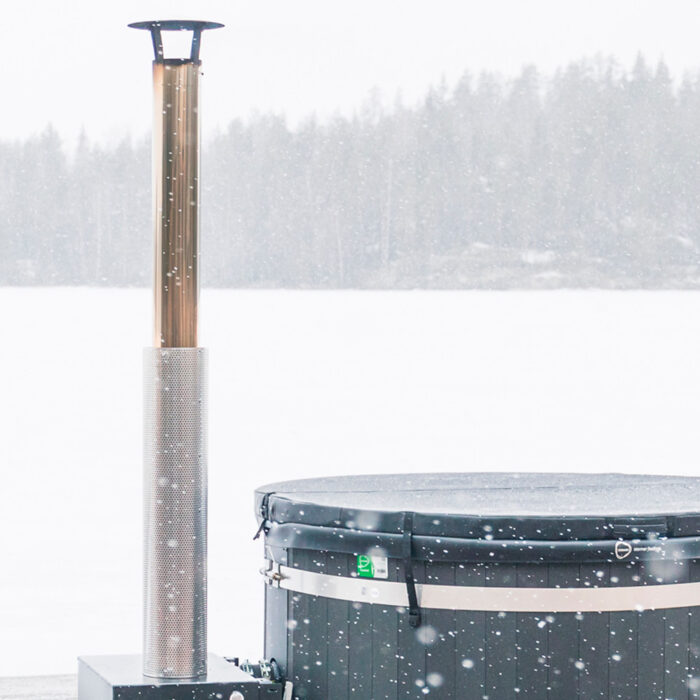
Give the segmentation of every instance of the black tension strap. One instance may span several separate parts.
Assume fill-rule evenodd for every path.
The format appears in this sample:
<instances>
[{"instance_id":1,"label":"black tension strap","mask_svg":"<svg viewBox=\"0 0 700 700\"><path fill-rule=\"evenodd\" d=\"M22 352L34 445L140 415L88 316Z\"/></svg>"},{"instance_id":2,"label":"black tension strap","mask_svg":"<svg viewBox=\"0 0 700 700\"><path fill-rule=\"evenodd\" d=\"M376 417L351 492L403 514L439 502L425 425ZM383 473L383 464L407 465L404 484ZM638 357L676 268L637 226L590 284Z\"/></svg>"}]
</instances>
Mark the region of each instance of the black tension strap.
<instances>
[{"instance_id":1,"label":"black tension strap","mask_svg":"<svg viewBox=\"0 0 700 700\"><path fill-rule=\"evenodd\" d=\"M413 512L405 512L403 520L403 558L404 574L407 591L409 607L408 608L410 626L417 629L421 624L421 613L417 597L412 561Z\"/></svg>"},{"instance_id":2,"label":"black tension strap","mask_svg":"<svg viewBox=\"0 0 700 700\"><path fill-rule=\"evenodd\" d=\"M269 529L267 525L269 518L269 505L270 493L266 493L263 497L260 507L261 522L254 536L253 540L257 540L264 531L266 535Z\"/></svg>"}]
</instances>

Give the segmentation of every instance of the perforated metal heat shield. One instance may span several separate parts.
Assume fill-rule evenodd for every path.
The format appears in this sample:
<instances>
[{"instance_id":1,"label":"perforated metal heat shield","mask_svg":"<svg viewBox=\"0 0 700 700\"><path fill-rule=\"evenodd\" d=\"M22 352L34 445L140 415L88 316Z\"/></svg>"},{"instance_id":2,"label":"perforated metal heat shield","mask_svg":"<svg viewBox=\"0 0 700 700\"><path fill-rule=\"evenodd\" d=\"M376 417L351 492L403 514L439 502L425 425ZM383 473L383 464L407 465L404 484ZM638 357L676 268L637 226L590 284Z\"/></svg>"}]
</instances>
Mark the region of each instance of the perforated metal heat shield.
<instances>
[{"instance_id":1,"label":"perforated metal heat shield","mask_svg":"<svg viewBox=\"0 0 700 700\"><path fill-rule=\"evenodd\" d=\"M193 678L206 674L207 535L207 352L201 348L147 348L144 353L144 573L144 674L160 678Z\"/></svg>"}]
</instances>

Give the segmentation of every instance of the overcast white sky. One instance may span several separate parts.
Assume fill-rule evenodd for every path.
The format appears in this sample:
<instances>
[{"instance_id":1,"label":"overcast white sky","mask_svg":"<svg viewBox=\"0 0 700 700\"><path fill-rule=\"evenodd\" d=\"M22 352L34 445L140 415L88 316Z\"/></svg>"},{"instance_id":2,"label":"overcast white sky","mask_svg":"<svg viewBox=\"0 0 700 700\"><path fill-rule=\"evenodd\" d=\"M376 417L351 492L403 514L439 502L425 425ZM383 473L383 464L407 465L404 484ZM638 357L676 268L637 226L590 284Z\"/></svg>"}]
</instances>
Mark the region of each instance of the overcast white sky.
<instances>
[{"instance_id":1,"label":"overcast white sky","mask_svg":"<svg viewBox=\"0 0 700 700\"><path fill-rule=\"evenodd\" d=\"M675 74L700 67L700 3L695 0L443 0L202 0L122 0L118 2L29 0L3 6L3 61L0 75L6 98L0 117L3 138L25 137L52 122L70 142L84 125L91 138L112 140L127 131L146 133L151 119L150 44L146 34L125 28L128 22L146 19L181 18L219 20L228 27L206 35L202 51L205 72L204 115L205 133L237 116L247 116L255 110L285 112L293 123L313 112L323 117L336 111L348 113L360 106L374 86L392 100L398 89L410 103L444 75L451 84L467 69L476 72L487 67L510 75L530 61L548 72L571 59L602 53L614 55L628 66L640 50L654 61L663 55Z\"/></svg>"}]
</instances>

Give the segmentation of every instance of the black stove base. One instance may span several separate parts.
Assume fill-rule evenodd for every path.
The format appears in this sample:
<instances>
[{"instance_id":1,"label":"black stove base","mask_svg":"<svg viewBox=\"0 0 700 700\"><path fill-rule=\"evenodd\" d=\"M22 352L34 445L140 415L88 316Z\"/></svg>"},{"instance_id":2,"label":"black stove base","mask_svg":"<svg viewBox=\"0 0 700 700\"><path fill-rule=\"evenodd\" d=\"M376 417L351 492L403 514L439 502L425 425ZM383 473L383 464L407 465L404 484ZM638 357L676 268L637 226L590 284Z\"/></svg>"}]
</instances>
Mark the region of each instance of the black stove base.
<instances>
[{"instance_id":1,"label":"black stove base","mask_svg":"<svg viewBox=\"0 0 700 700\"><path fill-rule=\"evenodd\" d=\"M78 700L285 700L284 684L254 678L220 656L208 655L208 676L200 680L177 680L159 681L142 675L142 658L138 655L83 656L79 659Z\"/></svg>"}]
</instances>

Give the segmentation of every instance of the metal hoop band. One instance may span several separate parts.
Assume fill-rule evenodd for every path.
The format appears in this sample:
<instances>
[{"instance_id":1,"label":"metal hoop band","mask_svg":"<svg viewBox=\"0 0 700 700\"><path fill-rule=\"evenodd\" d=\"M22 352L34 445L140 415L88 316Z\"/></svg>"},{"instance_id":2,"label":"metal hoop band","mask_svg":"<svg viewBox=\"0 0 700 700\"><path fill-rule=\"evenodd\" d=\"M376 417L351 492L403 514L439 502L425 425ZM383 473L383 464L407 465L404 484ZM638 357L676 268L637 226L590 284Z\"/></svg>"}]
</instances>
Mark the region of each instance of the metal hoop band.
<instances>
[{"instance_id":1,"label":"metal hoop band","mask_svg":"<svg viewBox=\"0 0 700 700\"><path fill-rule=\"evenodd\" d=\"M557 613L636 611L693 607L700 606L700 582L686 583L597 588L515 588L416 584L420 608L472 611L503 612ZM372 579L341 577L280 566L264 572L270 584L289 591L340 600L406 608L409 604L405 583Z\"/></svg>"}]
</instances>

